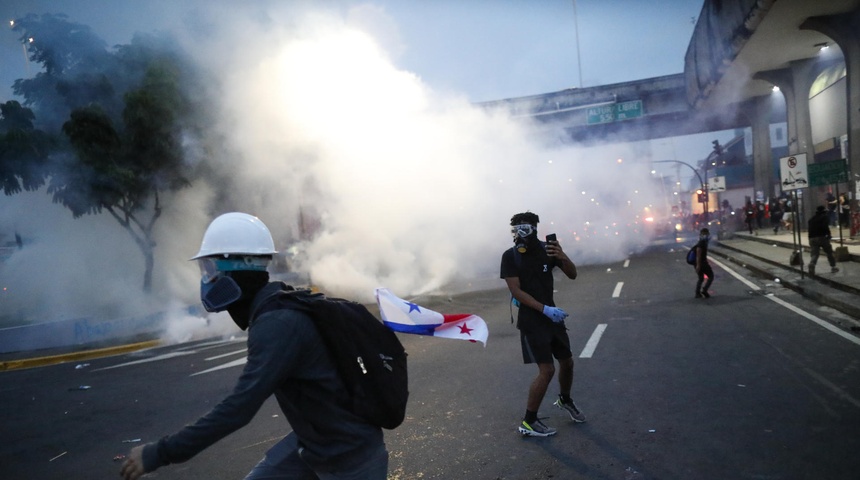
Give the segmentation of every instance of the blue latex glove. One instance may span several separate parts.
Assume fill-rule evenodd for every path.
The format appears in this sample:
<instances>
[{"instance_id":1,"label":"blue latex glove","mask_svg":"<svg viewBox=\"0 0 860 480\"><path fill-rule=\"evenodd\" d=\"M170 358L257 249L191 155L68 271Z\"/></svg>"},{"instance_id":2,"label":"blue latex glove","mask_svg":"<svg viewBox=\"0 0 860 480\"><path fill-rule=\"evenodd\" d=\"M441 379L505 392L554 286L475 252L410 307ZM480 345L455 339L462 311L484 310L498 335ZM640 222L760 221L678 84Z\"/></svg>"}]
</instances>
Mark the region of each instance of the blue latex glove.
<instances>
[{"instance_id":1,"label":"blue latex glove","mask_svg":"<svg viewBox=\"0 0 860 480\"><path fill-rule=\"evenodd\" d=\"M563 322L568 315L565 311L559 308L546 305L543 308L543 314L550 318L553 322L558 323Z\"/></svg>"}]
</instances>

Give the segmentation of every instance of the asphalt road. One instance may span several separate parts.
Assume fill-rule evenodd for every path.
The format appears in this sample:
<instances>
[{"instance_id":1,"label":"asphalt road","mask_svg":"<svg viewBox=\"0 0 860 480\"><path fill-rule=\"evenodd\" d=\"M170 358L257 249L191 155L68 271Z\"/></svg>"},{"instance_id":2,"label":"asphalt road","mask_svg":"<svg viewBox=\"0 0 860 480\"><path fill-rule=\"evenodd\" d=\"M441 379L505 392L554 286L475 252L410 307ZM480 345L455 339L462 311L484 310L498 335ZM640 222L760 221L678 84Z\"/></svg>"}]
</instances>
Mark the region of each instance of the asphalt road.
<instances>
[{"instance_id":1,"label":"asphalt road","mask_svg":"<svg viewBox=\"0 0 860 480\"><path fill-rule=\"evenodd\" d=\"M856 336L842 337L809 319L834 320L840 314L809 302L785 288L748 277L745 284L717 265L712 299L693 299L694 272L684 261L685 247L667 245L616 264L581 268L578 280L557 279L557 303L573 315L568 321L575 359L574 397L589 421L576 425L551 405L558 388L554 382L539 414L559 432L552 438L522 438L515 430L524 410L526 390L537 369L522 364L517 331L510 321L507 290L501 289L430 299L421 305L446 313L475 313L485 318L491 331L487 347L460 341L401 335L409 355L411 396L406 423L387 434L391 479L601 479L624 480L681 479L854 479L860 477L860 350ZM120 462L113 459L140 442L152 441L197 418L231 390L241 366L206 371L244 358L244 343L240 339L169 346L115 357L59 365L0 373L0 479L117 479ZM150 476L161 479L241 479L271 445L290 429L272 398L250 424L184 464L165 467ZM603 330L598 342L587 344Z\"/></svg>"}]
</instances>

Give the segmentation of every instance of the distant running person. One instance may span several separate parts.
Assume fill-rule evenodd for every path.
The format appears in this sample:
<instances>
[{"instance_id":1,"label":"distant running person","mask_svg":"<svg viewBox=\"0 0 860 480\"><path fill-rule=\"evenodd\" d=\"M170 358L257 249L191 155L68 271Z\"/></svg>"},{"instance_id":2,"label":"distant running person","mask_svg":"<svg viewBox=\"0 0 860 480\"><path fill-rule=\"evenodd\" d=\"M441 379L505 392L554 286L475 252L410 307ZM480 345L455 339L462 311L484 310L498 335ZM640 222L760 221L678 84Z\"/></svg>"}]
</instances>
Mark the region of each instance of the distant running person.
<instances>
[{"instance_id":1,"label":"distant running person","mask_svg":"<svg viewBox=\"0 0 860 480\"><path fill-rule=\"evenodd\" d=\"M708 290L713 282L714 273L707 259L708 249L708 243L710 239L710 234L709 229L703 228L700 232L699 241L696 246L696 259L695 270L698 277L695 294L695 298L711 298ZM704 280L707 276L707 281Z\"/></svg>"},{"instance_id":2,"label":"distant running person","mask_svg":"<svg viewBox=\"0 0 860 480\"><path fill-rule=\"evenodd\" d=\"M817 206L816 213L808 222L808 236L811 253L808 267L810 276L816 275L816 266L821 250L823 250L831 267L831 273L835 273L840 270L836 267L836 262L831 243L831 233L829 227L829 217L824 206Z\"/></svg>"}]
</instances>

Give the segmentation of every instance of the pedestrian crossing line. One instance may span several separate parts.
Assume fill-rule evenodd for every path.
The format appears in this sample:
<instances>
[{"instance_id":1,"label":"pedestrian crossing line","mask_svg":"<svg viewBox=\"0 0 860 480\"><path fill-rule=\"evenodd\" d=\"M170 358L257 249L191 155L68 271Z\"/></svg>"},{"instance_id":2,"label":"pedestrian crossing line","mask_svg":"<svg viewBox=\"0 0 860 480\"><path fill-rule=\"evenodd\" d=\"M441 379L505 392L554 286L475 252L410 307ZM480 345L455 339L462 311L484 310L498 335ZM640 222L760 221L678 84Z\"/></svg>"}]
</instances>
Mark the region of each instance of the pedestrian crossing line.
<instances>
[{"instance_id":1,"label":"pedestrian crossing line","mask_svg":"<svg viewBox=\"0 0 860 480\"><path fill-rule=\"evenodd\" d=\"M624 282L618 282L613 292L612 297L612 298L616 298L620 297L621 290L623 286Z\"/></svg>"},{"instance_id":2,"label":"pedestrian crossing line","mask_svg":"<svg viewBox=\"0 0 860 480\"><path fill-rule=\"evenodd\" d=\"M607 324L598 324L591 336L587 342L584 348L578 358L591 358L605 330L606 330Z\"/></svg>"},{"instance_id":3,"label":"pedestrian crossing line","mask_svg":"<svg viewBox=\"0 0 860 480\"><path fill-rule=\"evenodd\" d=\"M626 259L623 265L624 269L625 268L629 267L630 261L629 259Z\"/></svg>"},{"instance_id":4,"label":"pedestrian crossing line","mask_svg":"<svg viewBox=\"0 0 860 480\"><path fill-rule=\"evenodd\" d=\"M820 326L860 346L860 339L842 330L826 321L791 304L773 295L769 295L764 297L819 325ZM714 259L708 259L749 287L757 292L761 288L747 280L724 264Z\"/></svg>"}]
</instances>

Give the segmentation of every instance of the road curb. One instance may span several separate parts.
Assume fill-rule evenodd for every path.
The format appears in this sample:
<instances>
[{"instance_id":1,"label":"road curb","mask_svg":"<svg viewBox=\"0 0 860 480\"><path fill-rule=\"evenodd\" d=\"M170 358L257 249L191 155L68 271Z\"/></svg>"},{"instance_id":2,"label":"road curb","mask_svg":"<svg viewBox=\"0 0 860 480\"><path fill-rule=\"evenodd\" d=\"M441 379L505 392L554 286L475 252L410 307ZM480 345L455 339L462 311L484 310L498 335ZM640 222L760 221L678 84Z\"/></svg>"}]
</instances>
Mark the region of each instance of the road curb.
<instances>
[{"instance_id":1,"label":"road curb","mask_svg":"<svg viewBox=\"0 0 860 480\"><path fill-rule=\"evenodd\" d=\"M765 259L761 259L739 249L720 244L721 248L734 252L734 255L715 249L710 251L732 263L733 263L767 277L780 278L782 286L790 289L811 300L837 310L854 318L860 318L860 306L851 301L843 301L841 297L846 297L853 300L857 295L843 288L833 288L833 293L822 293L820 289L805 285L796 278L792 278L797 275L786 267L777 265ZM827 282L831 285L821 285L825 288L845 286L838 285L832 282ZM782 274L776 273L775 269L782 269Z\"/></svg>"},{"instance_id":2,"label":"road curb","mask_svg":"<svg viewBox=\"0 0 860 480\"><path fill-rule=\"evenodd\" d=\"M150 340L131 344L88 350L72 352L62 354L4 361L0 362L0 372L21 369L38 367L73 361L77 361L103 357L136 351L157 346L161 344L161 340Z\"/></svg>"}]
</instances>

